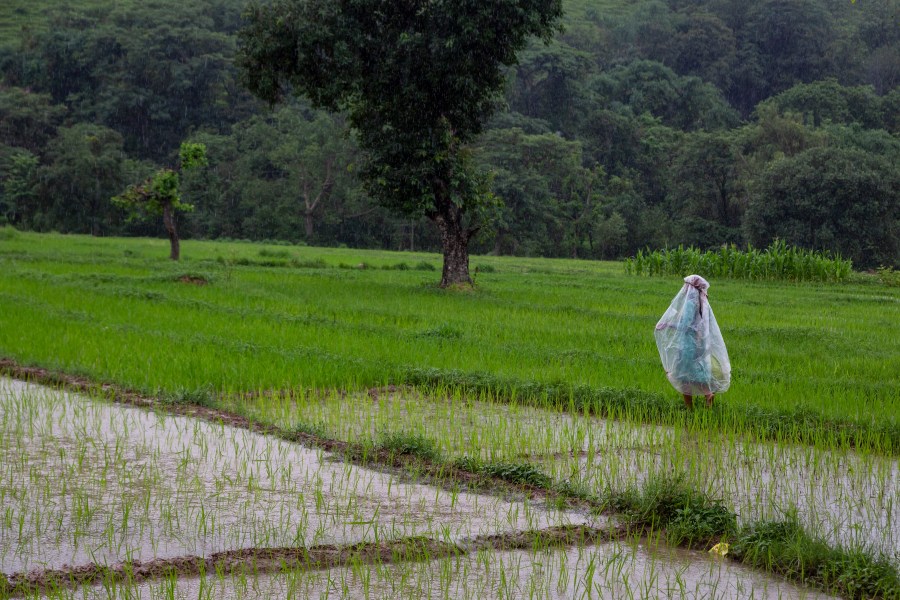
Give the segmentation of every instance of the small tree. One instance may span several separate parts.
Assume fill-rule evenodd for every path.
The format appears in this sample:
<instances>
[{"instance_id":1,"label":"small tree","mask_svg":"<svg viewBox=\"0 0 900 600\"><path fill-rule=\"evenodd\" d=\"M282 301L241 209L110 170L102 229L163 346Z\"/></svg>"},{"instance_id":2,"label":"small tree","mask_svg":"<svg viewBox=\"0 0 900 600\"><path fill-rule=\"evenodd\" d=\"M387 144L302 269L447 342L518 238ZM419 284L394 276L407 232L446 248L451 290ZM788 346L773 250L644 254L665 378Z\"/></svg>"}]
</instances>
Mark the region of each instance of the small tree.
<instances>
[{"instance_id":1,"label":"small tree","mask_svg":"<svg viewBox=\"0 0 900 600\"><path fill-rule=\"evenodd\" d=\"M474 218L490 198L486 177L475 169L467 146L481 130L508 78L504 67L514 64L518 53L534 35L550 39L562 14L562 0L276 0L249 8L239 59L245 83L255 95L274 103L289 93L304 94L316 108L345 112L369 161L362 173L370 194L385 206L404 215L429 217L440 230L444 257L442 286L471 283L468 268L468 242L480 224Z\"/></svg>"},{"instance_id":2,"label":"small tree","mask_svg":"<svg viewBox=\"0 0 900 600\"><path fill-rule=\"evenodd\" d=\"M140 184L129 187L123 194L112 198L112 203L128 211L130 221L161 216L170 240L170 260L180 260L180 240L177 232L176 215L177 211L188 212L193 210L193 205L182 202L179 190L180 180L178 171L167 168L160 170ZM180 161L179 170L184 171L208 165L205 144L183 142L179 153Z\"/></svg>"}]
</instances>

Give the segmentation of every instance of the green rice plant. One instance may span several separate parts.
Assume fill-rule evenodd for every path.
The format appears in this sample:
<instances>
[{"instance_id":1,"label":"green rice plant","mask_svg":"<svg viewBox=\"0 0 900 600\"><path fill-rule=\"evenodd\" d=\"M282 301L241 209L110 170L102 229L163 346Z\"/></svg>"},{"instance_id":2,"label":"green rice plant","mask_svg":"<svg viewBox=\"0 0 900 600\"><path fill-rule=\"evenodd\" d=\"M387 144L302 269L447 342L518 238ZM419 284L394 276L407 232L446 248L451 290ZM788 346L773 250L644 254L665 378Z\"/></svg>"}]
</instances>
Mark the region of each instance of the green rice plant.
<instances>
[{"instance_id":1,"label":"green rice plant","mask_svg":"<svg viewBox=\"0 0 900 600\"><path fill-rule=\"evenodd\" d=\"M895 599L900 597L900 580L896 569L884 558L875 557L868 553L831 547L827 544L810 536L799 523L796 514L788 513L783 520L755 523L747 526L738 533L731 547L731 552L736 559L746 564L778 573L789 578L816 585L821 588L852 599L877 598Z\"/></svg>"},{"instance_id":2,"label":"green rice plant","mask_svg":"<svg viewBox=\"0 0 900 600\"><path fill-rule=\"evenodd\" d=\"M322 439L328 438L328 432L327 425L323 422L319 422L309 423L301 422L295 424L292 429L293 432L307 435Z\"/></svg>"}]
</instances>

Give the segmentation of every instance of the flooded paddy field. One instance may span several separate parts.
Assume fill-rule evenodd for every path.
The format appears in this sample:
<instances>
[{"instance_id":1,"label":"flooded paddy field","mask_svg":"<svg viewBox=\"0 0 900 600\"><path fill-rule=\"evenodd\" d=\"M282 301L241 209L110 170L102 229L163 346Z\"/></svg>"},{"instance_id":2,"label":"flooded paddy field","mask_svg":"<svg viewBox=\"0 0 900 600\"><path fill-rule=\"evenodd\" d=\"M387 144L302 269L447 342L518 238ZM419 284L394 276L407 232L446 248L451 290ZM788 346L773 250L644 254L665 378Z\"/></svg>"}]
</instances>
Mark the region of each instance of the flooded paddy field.
<instances>
[{"instance_id":1,"label":"flooded paddy field","mask_svg":"<svg viewBox=\"0 0 900 600\"><path fill-rule=\"evenodd\" d=\"M838 546L866 549L900 564L900 469L896 458L833 448L759 441L749 436L645 425L503 403L474 400L468 396L452 395L436 399L424 396L414 390L400 388L355 395L302 395L241 399L242 408L263 421L281 423L288 427L300 423L312 423L337 439L373 439L390 432L413 432L432 440L449 457L474 456L491 461L529 461L557 481L579 486L596 493L623 492L661 474L681 474L691 485L723 501L745 522L763 519L776 519L793 512L810 532Z\"/></svg>"},{"instance_id":2,"label":"flooded paddy field","mask_svg":"<svg viewBox=\"0 0 900 600\"><path fill-rule=\"evenodd\" d=\"M410 482L396 475L339 462L327 453L233 427L114 404L2 378L0 382L0 429L2 436L0 486L4 509L0 530L0 571L10 578L39 580L42 569L71 574L91 568L131 569L140 576L101 579L88 586L58 585L35 589L27 597L58 598L377 598L390 597L457 598L824 598L828 596L703 552L674 549L642 538L550 540L537 536L509 545L521 531L547 531L577 524L612 530L613 520L579 511L557 509L537 501L443 489ZM373 556L358 550L367 544L382 545L410 539L430 540L413 556L383 551ZM309 560L324 548L329 553L356 548L335 564ZM266 547L278 549L265 567L256 561ZM311 550L303 559L285 560L292 548ZM215 557L229 554L228 568Z\"/></svg>"},{"instance_id":3,"label":"flooded paddy field","mask_svg":"<svg viewBox=\"0 0 900 600\"><path fill-rule=\"evenodd\" d=\"M688 598L719 599L797 599L818 600L832 597L729 562L711 558L704 553L661 548L653 550L640 544L609 543L601 545L539 550L486 550L431 560L374 564L358 564L323 570L285 569L273 574L209 574L203 577L170 577L138 584L120 584L111 588L116 597L143 599L169 598L173 599L218 598L230 600L274 598L297 599L458 598L560 600L579 598L651 599ZM110 590L92 586L42 596L46 598L99 600L110 596Z\"/></svg>"},{"instance_id":4,"label":"flooded paddy field","mask_svg":"<svg viewBox=\"0 0 900 600\"><path fill-rule=\"evenodd\" d=\"M0 380L0 572L10 573L61 566L207 554L226 550L256 547L338 545L421 536L451 543L481 535L548 527L602 519L571 511L565 512L531 502L440 489L399 480L398 476L342 463L326 453L232 427L109 404L7 380Z\"/></svg>"}]
</instances>

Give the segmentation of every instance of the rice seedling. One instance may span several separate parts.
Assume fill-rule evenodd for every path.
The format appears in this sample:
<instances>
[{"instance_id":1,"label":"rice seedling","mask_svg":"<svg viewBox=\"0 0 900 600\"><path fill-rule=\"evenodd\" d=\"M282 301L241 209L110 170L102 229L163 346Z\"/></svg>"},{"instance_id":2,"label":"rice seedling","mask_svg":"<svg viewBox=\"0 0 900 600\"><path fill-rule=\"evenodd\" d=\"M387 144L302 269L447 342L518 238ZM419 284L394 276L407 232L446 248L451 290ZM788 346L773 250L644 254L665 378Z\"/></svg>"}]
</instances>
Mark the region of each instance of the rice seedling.
<instances>
[{"instance_id":1,"label":"rice seedling","mask_svg":"<svg viewBox=\"0 0 900 600\"><path fill-rule=\"evenodd\" d=\"M791 273L788 283L760 272L751 280L713 279L717 311L735 366L735 387L711 409L687 413L667 387L649 331L670 298L674 278L630 278L615 264L482 257L478 290L463 295L431 286L434 255L185 242L185 263L173 266L157 258L156 240L111 240L23 233L0 239L0 356L80 377L97 400L4 383L0 401L0 570L5 576L70 564L99 564L95 588L64 584L40 590L43 597L386 597L766 597L815 595L764 573L766 569L847 597L886 596L900 563L900 473L896 457L900 449L900 340L893 334L900 295L875 277L855 273L850 283L795 283L816 267L785 262L773 272ZM329 547L337 562L263 567L265 549L286 553ZM192 555L191 570L143 574L141 560ZM104 403L127 388L141 393L156 412ZM206 560L220 552L246 552L241 566ZM795 524L791 539L770 535L783 521ZM593 537L553 528L586 522ZM624 537L596 537L617 524L630 527ZM781 543L771 561L759 558ZM800 562L802 574L782 566ZM714 543L726 556L707 554Z\"/></svg>"},{"instance_id":2,"label":"rice seedling","mask_svg":"<svg viewBox=\"0 0 900 600\"><path fill-rule=\"evenodd\" d=\"M0 524L0 572L11 573L88 563L111 564L124 560L145 560L244 548L348 544L424 535L454 541L483 534L525 529L540 529L553 524L584 521L588 516L557 511L527 502L464 493L451 494L435 488L397 481L396 477L329 460L323 453L243 430L144 410L116 407L5 380L0 389L0 465L0 489L6 516Z\"/></svg>"}]
</instances>

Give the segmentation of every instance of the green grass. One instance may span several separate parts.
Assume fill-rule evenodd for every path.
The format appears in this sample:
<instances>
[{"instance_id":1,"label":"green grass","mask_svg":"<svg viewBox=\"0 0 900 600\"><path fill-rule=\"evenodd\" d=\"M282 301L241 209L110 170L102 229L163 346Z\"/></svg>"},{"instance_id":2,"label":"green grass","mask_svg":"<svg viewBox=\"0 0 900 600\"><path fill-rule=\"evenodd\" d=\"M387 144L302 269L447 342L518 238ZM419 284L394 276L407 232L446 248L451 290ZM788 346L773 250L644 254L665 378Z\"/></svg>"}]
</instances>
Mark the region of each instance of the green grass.
<instances>
[{"instance_id":1,"label":"green grass","mask_svg":"<svg viewBox=\"0 0 900 600\"><path fill-rule=\"evenodd\" d=\"M467 382L477 379L512 383L517 389L537 391L584 386L675 403L679 400L662 373L652 335L653 326L679 288L680 278L632 278L622 272L621 264L557 260L474 257L473 264L491 265L496 272L479 274L477 291L463 294L436 289L436 272L381 268L400 263L441 265L436 255L291 247L285 266L258 266L261 245L186 241L182 263L166 261L165 242L22 233L0 242L0 354L20 361L115 382L152 393L202 389L230 391L311 387L363 388L411 378ZM900 290L876 284L803 284L712 280L710 296L735 368L732 389L718 400L725 407L784 413L789 421L800 407L816 416L866 424L896 424L900 408L900 339L896 334ZM202 286L178 282L179 275L200 273L211 283Z\"/></svg>"}]
</instances>

